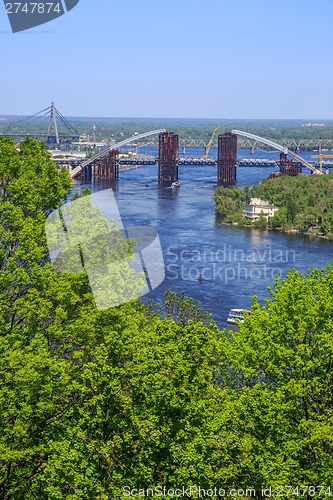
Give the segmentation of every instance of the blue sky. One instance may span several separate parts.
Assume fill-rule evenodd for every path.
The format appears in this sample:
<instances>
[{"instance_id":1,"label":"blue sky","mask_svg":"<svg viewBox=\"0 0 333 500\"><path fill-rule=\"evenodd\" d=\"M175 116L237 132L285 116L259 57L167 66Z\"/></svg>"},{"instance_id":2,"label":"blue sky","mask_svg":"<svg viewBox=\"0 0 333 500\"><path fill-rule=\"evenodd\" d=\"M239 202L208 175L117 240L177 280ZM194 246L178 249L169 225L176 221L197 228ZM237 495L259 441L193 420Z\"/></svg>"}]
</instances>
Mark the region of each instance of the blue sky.
<instances>
[{"instance_id":1,"label":"blue sky","mask_svg":"<svg viewBox=\"0 0 333 500\"><path fill-rule=\"evenodd\" d=\"M32 114L48 106L52 100L65 116L232 118L272 118L333 119L333 67L332 63L333 29L333 2L329 0L208 0L128 1L96 0L80 0L79 4L64 16L42 26L16 34L11 33L3 2L0 6L1 75L0 80L0 114Z\"/></svg>"}]
</instances>

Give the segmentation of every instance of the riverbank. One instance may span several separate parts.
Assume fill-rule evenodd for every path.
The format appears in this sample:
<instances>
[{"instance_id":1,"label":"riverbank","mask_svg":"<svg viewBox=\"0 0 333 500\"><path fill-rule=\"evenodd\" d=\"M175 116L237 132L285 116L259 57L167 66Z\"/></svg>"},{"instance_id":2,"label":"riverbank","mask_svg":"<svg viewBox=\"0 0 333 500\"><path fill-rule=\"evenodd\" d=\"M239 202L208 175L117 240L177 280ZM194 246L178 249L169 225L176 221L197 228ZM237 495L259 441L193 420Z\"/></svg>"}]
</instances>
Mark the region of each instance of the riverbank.
<instances>
[{"instance_id":1,"label":"riverbank","mask_svg":"<svg viewBox=\"0 0 333 500\"><path fill-rule=\"evenodd\" d=\"M320 238L329 241L333 241L333 238L330 238L326 235L322 233L318 233L311 231L302 232L302 231L293 228L289 229L285 229L273 227L269 226L270 225L265 226L261 226L253 224L240 224L237 222L217 222L218 225L234 226L246 229L248 228L250 229L267 230L272 231L278 233L292 234L297 236L308 237L309 239Z\"/></svg>"},{"instance_id":2,"label":"riverbank","mask_svg":"<svg viewBox=\"0 0 333 500\"><path fill-rule=\"evenodd\" d=\"M327 239L333 241L333 214L331 208L333 204L333 174L319 176L303 175L292 177L286 175L275 178L269 178L262 180L258 185L246 186L242 189L236 186L226 187L221 186L216 189L214 197L215 203L215 209L220 222L235 223L239 226L265 227L288 233L293 233Z\"/></svg>"}]
</instances>

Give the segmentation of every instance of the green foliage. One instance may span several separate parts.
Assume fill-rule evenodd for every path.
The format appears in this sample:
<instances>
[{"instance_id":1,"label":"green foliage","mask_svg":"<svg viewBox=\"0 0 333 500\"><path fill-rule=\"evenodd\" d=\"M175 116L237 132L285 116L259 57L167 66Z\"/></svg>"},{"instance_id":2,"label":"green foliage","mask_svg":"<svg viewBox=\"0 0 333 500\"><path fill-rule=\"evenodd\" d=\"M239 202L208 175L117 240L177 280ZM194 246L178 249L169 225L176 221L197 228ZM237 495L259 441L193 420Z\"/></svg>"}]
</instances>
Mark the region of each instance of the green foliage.
<instances>
[{"instance_id":1,"label":"green foliage","mask_svg":"<svg viewBox=\"0 0 333 500\"><path fill-rule=\"evenodd\" d=\"M268 224L268 220L267 219L263 213L264 212L261 212L259 218L259 219L254 222L254 225L261 228L266 228Z\"/></svg>"},{"instance_id":2,"label":"green foliage","mask_svg":"<svg viewBox=\"0 0 333 500\"><path fill-rule=\"evenodd\" d=\"M187 324L189 320L196 322L203 322L207 324L212 324L214 328L215 326L212 321L211 314L204 311L200 303L196 303L192 298L185 298L185 291L180 295L167 289L164 295L162 305L158 307L159 316L173 318L177 324L183 326ZM147 311L151 311L153 305L151 302Z\"/></svg>"},{"instance_id":3,"label":"green foliage","mask_svg":"<svg viewBox=\"0 0 333 500\"><path fill-rule=\"evenodd\" d=\"M333 231L333 175L318 176L314 175L300 175L296 177L283 176L273 179L266 179L259 184L253 186L251 190L247 187L242 190L238 188L226 188L220 187L216 189L215 194L216 211L218 216L218 221L229 222L237 222L238 225L243 226L250 224L261 227L269 227L285 230L295 229L303 233L310 231L313 234L320 233L330 238ZM263 217L254 223L242 219L242 210L248 198L260 198L280 208L268 221Z\"/></svg>"},{"instance_id":4,"label":"green foliage","mask_svg":"<svg viewBox=\"0 0 333 500\"><path fill-rule=\"evenodd\" d=\"M134 270L130 268L130 261L134 260L134 240L125 241L115 223L110 222L106 217L102 217L99 208L94 208L91 196L82 196L63 206L59 212L53 212L46 222L46 232L49 251L54 255L53 264L59 272L80 273L83 265L89 280L89 284L94 294L94 300L98 309L106 309L133 300L141 295L144 284L142 275L135 277Z\"/></svg>"},{"instance_id":5,"label":"green foliage","mask_svg":"<svg viewBox=\"0 0 333 500\"><path fill-rule=\"evenodd\" d=\"M47 461L49 444L61 430L58 423L77 399L73 384L75 374L80 368L81 355L73 344L73 335L76 331L78 345L90 321L86 317L84 329L80 324L87 311L87 300L91 304L91 296L87 282L82 274L77 277L58 275L49 264L44 229L47 214L61 205L70 190L71 182L67 172L59 172L43 146L32 139L26 139L17 150L10 139L0 139L0 180L1 192L0 215L0 319L0 395L2 415L0 426L0 490L2 498L35 498L39 496L34 490L33 483Z\"/></svg>"},{"instance_id":6,"label":"green foliage","mask_svg":"<svg viewBox=\"0 0 333 500\"><path fill-rule=\"evenodd\" d=\"M225 187L221 186L216 189L214 194L214 198L216 205L216 211L218 215L218 220L226 222L238 222L242 217L242 211L245 205L246 193L241 189L234 186L230 187Z\"/></svg>"},{"instance_id":7,"label":"green foliage","mask_svg":"<svg viewBox=\"0 0 333 500\"><path fill-rule=\"evenodd\" d=\"M49 263L44 228L47 215L62 204L69 192L70 180L67 173L58 172L42 146L29 138L17 151L10 140L0 140L1 231L0 262L0 495L4 500L123 499L123 487L151 489L159 485L168 487L199 485L203 488L257 488L290 484L329 485L332 479L333 459L332 425L333 299L333 270L314 271L305 277L292 270L283 283L276 282L272 299L262 309L255 300L251 312L238 332L220 332L211 318L192 300L168 291L162 308L158 311L134 301L102 311L96 309L86 273L58 273ZM241 193L230 190L227 196L236 204L244 202ZM116 243L121 251L126 249L118 238Z\"/></svg>"},{"instance_id":8,"label":"green foliage","mask_svg":"<svg viewBox=\"0 0 333 500\"><path fill-rule=\"evenodd\" d=\"M284 230L287 230L291 228L291 225L288 220L288 215L287 208L282 207L284 208L279 208L279 209L270 220L270 223L271 227L276 228L280 228Z\"/></svg>"},{"instance_id":9,"label":"green foliage","mask_svg":"<svg viewBox=\"0 0 333 500\"><path fill-rule=\"evenodd\" d=\"M266 179L258 185L253 186L251 193L253 197L258 197L267 200L272 204L281 208L271 221L273 227L278 227L282 229L295 228L302 232L307 232L311 227L315 227L319 233L327 233L333 231L333 219L332 215L333 201L333 175L327 175L320 176L312 175L300 175L296 177L282 176L275 179Z\"/></svg>"},{"instance_id":10,"label":"green foliage","mask_svg":"<svg viewBox=\"0 0 333 500\"><path fill-rule=\"evenodd\" d=\"M179 134L181 140L203 140L207 144L211 137L214 128L219 126L219 133L227 132L235 128L277 141L292 140L299 141L303 139L314 141L322 139L332 139L333 133L332 121L325 121L325 127L302 127L303 120L252 120L200 119L126 118L95 118L97 142L102 139L109 141L114 140L119 141L136 133L140 133L163 128L174 131ZM0 133L7 133L35 133L45 133L45 122L37 120L27 123L25 130L23 122L8 117L6 120L0 121ZM91 119L81 118L71 118L70 122L81 135L88 135L92 141L94 136ZM68 132L62 123L58 121L59 134ZM266 147L262 144L261 149ZM62 148L67 147L63 144Z\"/></svg>"},{"instance_id":11,"label":"green foliage","mask_svg":"<svg viewBox=\"0 0 333 500\"><path fill-rule=\"evenodd\" d=\"M333 410L332 376L333 346L333 270L329 267L325 270L315 270L304 276L293 269L283 282L276 281L275 290L271 291L273 300L267 300L263 308L254 300L251 315L240 328L239 332L229 332L229 382L239 394L238 406L248 418L246 430L251 436L252 444L257 450L256 456L252 455L254 468L261 473L261 478L266 480L267 484L294 484L329 485L332 478L333 456L332 424ZM236 428L244 425L242 417Z\"/></svg>"},{"instance_id":12,"label":"green foliage","mask_svg":"<svg viewBox=\"0 0 333 500\"><path fill-rule=\"evenodd\" d=\"M216 382L221 346L217 328L204 316L193 302L166 296L166 315L163 319L134 302L103 311L97 311L85 272L76 275L56 272L48 261L44 224L48 213L61 205L69 190L70 182L67 173L59 173L42 146L32 140L26 141L18 152L11 141L3 140L0 144L0 176L2 200L0 207L1 232L0 307L0 391L1 411L0 432L0 496L5 499L120 498L123 486L167 484L173 485L177 482L209 481L220 473L220 464L208 460L211 448L208 443L215 440L211 422L222 394Z\"/></svg>"},{"instance_id":13,"label":"green foliage","mask_svg":"<svg viewBox=\"0 0 333 500\"><path fill-rule=\"evenodd\" d=\"M214 197L217 216L217 222L234 223L242 227L252 225L262 228L266 228L268 224L267 219L262 212L260 215L258 220L254 221L243 217L243 209L251 197L250 186L245 186L244 190L234 186L230 187L219 186L215 191Z\"/></svg>"}]
</instances>

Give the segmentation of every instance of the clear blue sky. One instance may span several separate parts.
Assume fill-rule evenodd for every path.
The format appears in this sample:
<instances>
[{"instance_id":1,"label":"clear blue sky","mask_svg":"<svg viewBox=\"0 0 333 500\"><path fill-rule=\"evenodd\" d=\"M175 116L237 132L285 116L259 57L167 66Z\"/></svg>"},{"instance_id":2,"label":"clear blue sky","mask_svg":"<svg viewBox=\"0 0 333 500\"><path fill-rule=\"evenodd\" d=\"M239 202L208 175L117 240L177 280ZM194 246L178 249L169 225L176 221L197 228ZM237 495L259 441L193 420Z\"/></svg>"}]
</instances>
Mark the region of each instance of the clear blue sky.
<instances>
[{"instance_id":1,"label":"clear blue sky","mask_svg":"<svg viewBox=\"0 0 333 500\"><path fill-rule=\"evenodd\" d=\"M0 80L0 114L32 114L48 106L52 99L64 116L235 118L278 118L333 119L333 69L332 58L333 36L333 0L173 0L167 2L147 0L80 0L79 4L65 15L40 27L16 34L11 33L3 2L0 6L1 73Z\"/></svg>"}]
</instances>

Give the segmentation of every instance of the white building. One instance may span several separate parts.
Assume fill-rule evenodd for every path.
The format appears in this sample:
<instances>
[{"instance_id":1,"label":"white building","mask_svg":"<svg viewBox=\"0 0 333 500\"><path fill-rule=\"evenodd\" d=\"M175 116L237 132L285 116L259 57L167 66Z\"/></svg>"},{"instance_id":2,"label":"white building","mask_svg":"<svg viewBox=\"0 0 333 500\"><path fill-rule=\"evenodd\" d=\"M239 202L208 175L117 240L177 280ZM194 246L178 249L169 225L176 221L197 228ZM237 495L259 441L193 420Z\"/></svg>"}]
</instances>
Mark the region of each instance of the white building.
<instances>
[{"instance_id":1,"label":"white building","mask_svg":"<svg viewBox=\"0 0 333 500\"><path fill-rule=\"evenodd\" d=\"M254 221L259 219L262 213L266 218L273 217L278 208L271 205L266 201L258 198L252 198L243 211L243 217Z\"/></svg>"}]
</instances>

